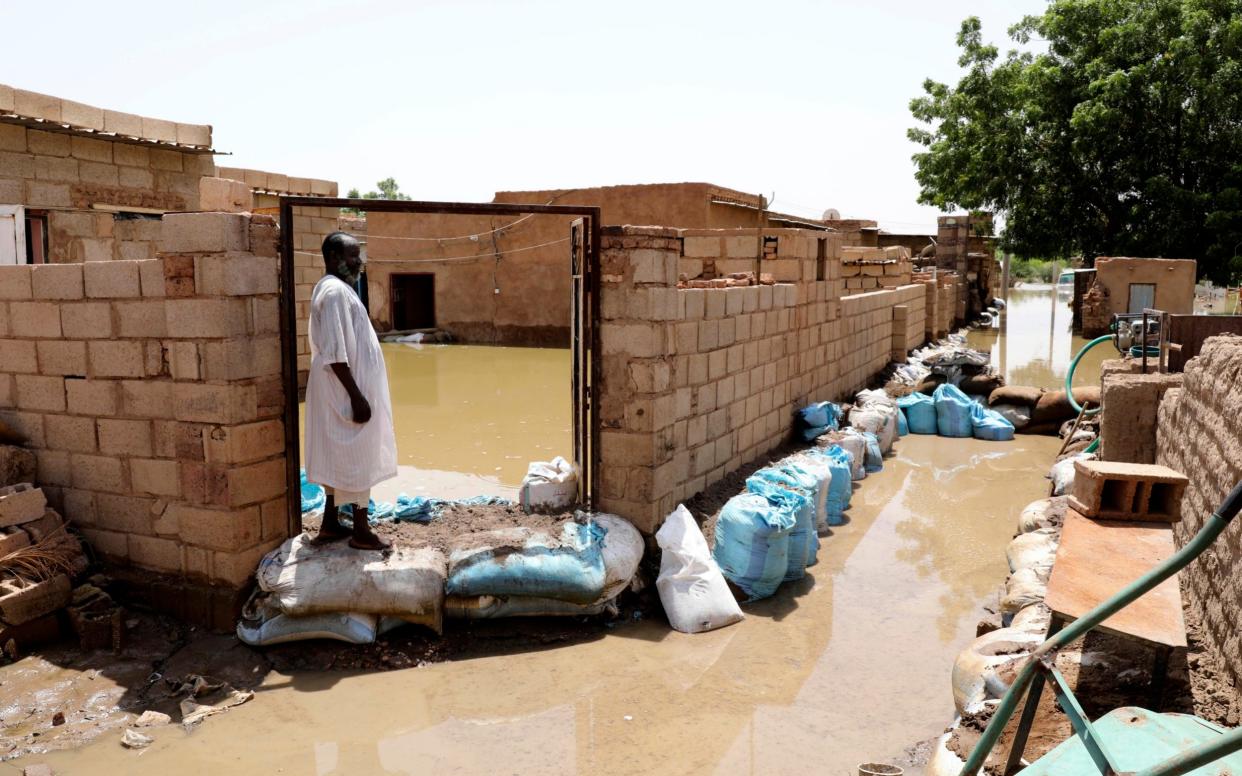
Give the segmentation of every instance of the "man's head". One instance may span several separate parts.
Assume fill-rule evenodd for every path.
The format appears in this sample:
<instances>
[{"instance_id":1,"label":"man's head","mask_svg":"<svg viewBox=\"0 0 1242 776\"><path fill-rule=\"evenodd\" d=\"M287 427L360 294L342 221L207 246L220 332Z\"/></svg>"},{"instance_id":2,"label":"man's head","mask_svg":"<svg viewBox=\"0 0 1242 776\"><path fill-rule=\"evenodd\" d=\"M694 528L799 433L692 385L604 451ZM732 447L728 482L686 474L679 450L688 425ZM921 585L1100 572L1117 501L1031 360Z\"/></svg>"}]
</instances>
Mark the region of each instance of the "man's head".
<instances>
[{"instance_id":1,"label":"man's head","mask_svg":"<svg viewBox=\"0 0 1242 776\"><path fill-rule=\"evenodd\" d=\"M360 244L353 236L341 231L335 231L325 238L322 245L322 251L326 272L339 278L351 286L356 284L364 263L360 253Z\"/></svg>"}]
</instances>

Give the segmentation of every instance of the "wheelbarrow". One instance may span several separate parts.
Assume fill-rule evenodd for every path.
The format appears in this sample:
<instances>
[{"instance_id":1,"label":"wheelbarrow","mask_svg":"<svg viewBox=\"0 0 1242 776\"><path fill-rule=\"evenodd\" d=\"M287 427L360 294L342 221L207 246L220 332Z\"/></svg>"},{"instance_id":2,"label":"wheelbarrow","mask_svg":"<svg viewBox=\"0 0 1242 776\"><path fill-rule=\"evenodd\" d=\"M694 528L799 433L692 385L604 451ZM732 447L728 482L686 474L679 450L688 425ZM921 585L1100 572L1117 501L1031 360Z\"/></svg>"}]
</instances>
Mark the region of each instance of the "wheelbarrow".
<instances>
[{"instance_id":1,"label":"wheelbarrow","mask_svg":"<svg viewBox=\"0 0 1242 776\"><path fill-rule=\"evenodd\" d=\"M1056 653L1179 571L1210 547L1242 508L1242 485L1240 481L1196 535L1178 552L1084 615L1050 637L1033 652L1002 699L961 772L961 776L977 775L1024 696L1030 693L1004 772L1013 775L1021 764L1022 749L1033 720L1041 688L1048 683L1076 734L1021 771L1020 776L1174 776L1193 772L1194 776L1242 776L1242 728L1227 731L1191 715L1162 714L1134 707L1118 708L1094 722L1089 721L1065 679L1055 667Z\"/></svg>"}]
</instances>

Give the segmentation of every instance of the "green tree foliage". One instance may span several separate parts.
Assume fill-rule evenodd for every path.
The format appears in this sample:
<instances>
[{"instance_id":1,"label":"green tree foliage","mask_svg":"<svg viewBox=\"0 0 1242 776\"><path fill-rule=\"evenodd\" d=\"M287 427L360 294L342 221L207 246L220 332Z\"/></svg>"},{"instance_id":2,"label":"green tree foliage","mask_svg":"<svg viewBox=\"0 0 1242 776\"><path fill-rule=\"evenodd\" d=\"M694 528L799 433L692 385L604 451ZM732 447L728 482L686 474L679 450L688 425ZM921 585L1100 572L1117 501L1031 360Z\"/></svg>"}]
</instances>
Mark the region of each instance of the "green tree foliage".
<instances>
[{"instance_id":1,"label":"green tree foliage","mask_svg":"<svg viewBox=\"0 0 1242 776\"><path fill-rule=\"evenodd\" d=\"M360 195L358 188L351 188L347 194L348 198L403 200L411 200L410 196L399 191L399 185L394 178L390 177L376 183L376 189ZM344 208L345 212L360 213L360 209Z\"/></svg>"},{"instance_id":2,"label":"green tree foliage","mask_svg":"<svg viewBox=\"0 0 1242 776\"><path fill-rule=\"evenodd\" d=\"M914 156L921 202L945 209L989 209L1005 214L1005 248L1027 256L1112 255L1183 257L1200 260L1200 273L1221 283L1242 274L1242 260L1235 258L1242 235L1242 4L1236 0L1053 0L1044 15L1028 17L1008 31L1021 44L1035 43L1042 51L1009 51L1002 59L996 46L985 44L978 18L964 20L957 40L965 73L955 88L929 79L909 109L922 126L909 130L909 137L927 149Z\"/></svg>"}]
</instances>

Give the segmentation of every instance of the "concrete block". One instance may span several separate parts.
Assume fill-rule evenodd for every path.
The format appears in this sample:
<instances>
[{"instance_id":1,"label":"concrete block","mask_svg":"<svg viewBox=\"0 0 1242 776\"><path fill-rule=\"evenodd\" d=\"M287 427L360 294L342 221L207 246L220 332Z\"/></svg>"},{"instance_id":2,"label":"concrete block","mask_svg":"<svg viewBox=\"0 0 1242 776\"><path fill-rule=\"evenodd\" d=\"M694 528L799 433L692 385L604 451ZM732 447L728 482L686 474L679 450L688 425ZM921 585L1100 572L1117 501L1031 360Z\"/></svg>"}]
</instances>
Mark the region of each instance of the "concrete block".
<instances>
[{"instance_id":1,"label":"concrete block","mask_svg":"<svg viewBox=\"0 0 1242 776\"><path fill-rule=\"evenodd\" d=\"M86 296L90 298L132 298L141 296L141 290L138 261L94 261L83 265Z\"/></svg>"},{"instance_id":2,"label":"concrete block","mask_svg":"<svg viewBox=\"0 0 1242 776\"><path fill-rule=\"evenodd\" d=\"M177 461L135 458L130 461L130 470L131 484L135 493L162 496L177 497L181 495L181 483Z\"/></svg>"},{"instance_id":3,"label":"concrete block","mask_svg":"<svg viewBox=\"0 0 1242 776\"><path fill-rule=\"evenodd\" d=\"M176 338L221 338L247 334L249 322L249 308L245 299L183 299L169 300L165 303L167 334Z\"/></svg>"},{"instance_id":4,"label":"concrete block","mask_svg":"<svg viewBox=\"0 0 1242 776\"><path fill-rule=\"evenodd\" d=\"M258 422L233 426L216 426L204 435L203 442L206 462L216 464L231 464L248 463L283 454L284 448L284 426L281 420L267 420Z\"/></svg>"},{"instance_id":5,"label":"concrete block","mask_svg":"<svg viewBox=\"0 0 1242 776\"><path fill-rule=\"evenodd\" d=\"M96 451L96 433L94 418L65 415L50 415L45 418L45 442L48 448L55 450L91 453ZM41 477L41 481L47 481Z\"/></svg>"},{"instance_id":6,"label":"concrete block","mask_svg":"<svg viewBox=\"0 0 1242 776\"><path fill-rule=\"evenodd\" d=\"M110 304L106 302L91 302L62 305L60 309L60 322L64 337L74 339L106 339L113 336L112 313Z\"/></svg>"},{"instance_id":7,"label":"concrete block","mask_svg":"<svg viewBox=\"0 0 1242 776\"><path fill-rule=\"evenodd\" d=\"M245 212L253 209L253 197L250 187L243 182L225 178L206 177L199 179L199 189L200 195L199 208L204 211L233 212Z\"/></svg>"},{"instance_id":8,"label":"concrete block","mask_svg":"<svg viewBox=\"0 0 1242 776\"><path fill-rule=\"evenodd\" d=\"M89 369L91 377L141 377L145 375L145 355L142 341L97 341L88 342Z\"/></svg>"},{"instance_id":9,"label":"concrete block","mask_svg":"<svg viewBox=\"0 0 1242 776\"><path fill-rule=\"evenodd\" d=\"M30 543L28 535L23 531L15 527L9 527L0 529L0 558L21 548L29 546Z\"/></svg>"},{"instance_id":10,"label":"concrete block","mask_svg":"<svg viewBox=\"0 0 1242 776\"><path fill-rule=\"evenodd\" d=\"M8 625L20 625L56 611L68 605L71 595L71 582L66 575L60 574L42 582L21 584L14 580L8 579L0 582L0 621Z\"/></svg>"},{"instance_id":11,"label":"concrete block","mask_svg":"<svg viewBox=\"0 0 1242 776\"><path fill-rule=\"evenodd\" d=\"M38 366L36 342L26 340L11 340L5 339L0 341L0 367L4 372L12 374L27 373L33 374L38 372Z\"/></svg>"},{"instance_id":12,"label":"concrete block","mask_svg":"<svg viewBox=\"0 0 1242 776\"><path fill-rule=\"evenodd\" d=\"M98 439L100 452L105 454L135 456L151 456L152 450L151 422L146 420L112 419L98 419Z\"/></svg>"},{"instance_id":13,"label":"concrete block","mask_svg":"<svg viewBox=\"0 0 1242 776\"><path fill-rule=\"evenodd\" d=\"M170 213L163 218L164 229L157 248L163 253L214 253L234 251L247 251L249 247L249 219L246 215L233 213Z\"/></svg>"},{"instance_id":14,"label":"concrete block","mask_svg":"<svg viewBox=\"0 0 1242 776\"><path fill-rule=\"evenodd\" d=\"M65 408L65 378L57 376L15 375L18 408L25 410L51 412L63 412Z\"/></svg>"},{"instance_id":15,"label":"concrete block","mask_svg":"<svg viewBox=\"0 0 1242 776\"><path fill-rule=\"evenodd\" d=\"M9 306L9 327L11 334L15 337L42 338L58 338L62 336L59 305L54 302L11 302Z\"/></svg>"},{"instance_id":16,"label":"concrete block","mask_svg":"<svg viewBox=\"0 0 1242 776\"><path fill-rule=\"evenodd\" d=\"M1104 461L1075 461L1075 478L1069 504L1085 516L1103 519L1173 522L1181 521L1181 503L1188 481L1187 477L1165 466Z\"/></svg>"},{"instance_id":17,"label":"concrete block","mask_svg":"<svg viewBox=\"0 0 1242 776\"><path fill-rule=\"evenodd\" d=\"M262 534L261 510L258 506L242 510L217 510L178 505L170 505L169 510L176 512L179 537L183 542L204 548L225 551L234 551L250 547L259 542Z\"/></svg>"},{"instance_id":18,"label":"concrete block","mask_svg":"<svg viewBox=\"0 0 1242 776\"><path fill-rule=\"evenodd\" d=\"M43 375L66 375L85 376L87 372L86 344L80 341L64 340L49 340L37 342L39 370Z\"/></svg>"},{"instance_id":19,"label":"concrete block","mask_svg":"<svg viewBox=\"0 0 1242 776\"><path fill-rule=\"evenodd\" d=\"M127 538L127 553L129 561L137 566L157 571L180 573L183 569L181 547L176 540L131 534Z\"/></svg>"},{"instance_id":20,"label":"concrete block","mask_svg":"<svg viewBox=\"0 0 1242 776\"><path fill-rule=\"evenodd\" d=\"M43 264L31 266L31 282L34 299L46 299L69 300L82 299L84 294L83 273L82 266L78 264Z\"/></svg>"},{"instance_id":21,"label":"concrete block","mask_svg":"<svg viewBox=\"0 0 1242 776\"><path fill-rule=\"evenodd\" d=\"M28 483L20 483L15 485L0 488L0 528L21 525L42 517L46 510L46 497L42 489Z\"/></svg>"}]
</instances>

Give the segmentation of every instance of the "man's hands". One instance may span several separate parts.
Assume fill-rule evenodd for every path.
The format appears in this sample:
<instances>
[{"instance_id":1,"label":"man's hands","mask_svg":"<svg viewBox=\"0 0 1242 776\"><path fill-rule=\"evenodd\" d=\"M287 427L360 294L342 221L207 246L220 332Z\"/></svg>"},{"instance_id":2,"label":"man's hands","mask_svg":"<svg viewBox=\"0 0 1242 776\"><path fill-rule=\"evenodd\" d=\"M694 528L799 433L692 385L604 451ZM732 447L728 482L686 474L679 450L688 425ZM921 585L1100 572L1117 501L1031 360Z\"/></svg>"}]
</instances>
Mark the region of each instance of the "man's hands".
<instances>
[{"instance_id":1,"label":"man's hands","mask_svg":"<svg viewBox=\"0 0 1242 776\"><path fill-rule=\"evenodd\" d=\"M371 418L371 407L365 398L360 393L351 396L351 400L352 418L355 423L364 424Z\"/></svg>"},{"instance_id":2,"label":"man's hands","mask_svg":"<svg viewBox=\"0 0 1242 776\"><path fill-rule=\"evenodd\" d=\"M339 362L329 365L333 372L346 390L350 397L352 418L355 423L364 424L370 420L372 413L370 405L358 387L353 377L348 364L343 362Z\"/></svg>"}]
</instances>

